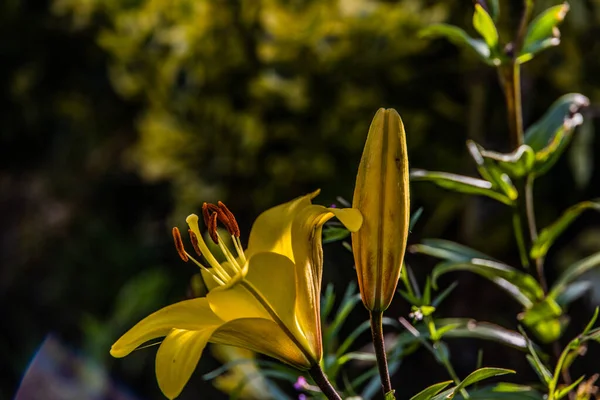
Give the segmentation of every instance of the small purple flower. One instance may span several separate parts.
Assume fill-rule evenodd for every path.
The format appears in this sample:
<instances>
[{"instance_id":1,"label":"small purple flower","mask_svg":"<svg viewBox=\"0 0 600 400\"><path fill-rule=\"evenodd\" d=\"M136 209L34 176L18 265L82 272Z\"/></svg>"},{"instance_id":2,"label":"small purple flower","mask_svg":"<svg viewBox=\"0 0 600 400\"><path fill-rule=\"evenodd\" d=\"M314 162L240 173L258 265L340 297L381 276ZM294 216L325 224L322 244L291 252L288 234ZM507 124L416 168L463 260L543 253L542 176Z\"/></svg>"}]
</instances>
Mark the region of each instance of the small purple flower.
<instances>
[{"instance_id":1,"label":"small purple flower","mask_svg":"<svg viewBox=\"0 0 600 400\"><path fill-rule=\"evenodd\" d=\"M306 395L305 394L301 394L298 396L298 400L306 400L308 399Z\"/></svg>"},{"instance_id":2,"label":"small purple flower","mask_svg":"<svg viewBox=\"0 0 600 400\"><path fill-rule=\"evenodd\" d=\"M297 380L294 384L294 388L297 390L306 390L308 386L308 382L307 381L303 376L299 376ZM304 395L299 395L302 396Z\"/></svg>"}]
</instances>

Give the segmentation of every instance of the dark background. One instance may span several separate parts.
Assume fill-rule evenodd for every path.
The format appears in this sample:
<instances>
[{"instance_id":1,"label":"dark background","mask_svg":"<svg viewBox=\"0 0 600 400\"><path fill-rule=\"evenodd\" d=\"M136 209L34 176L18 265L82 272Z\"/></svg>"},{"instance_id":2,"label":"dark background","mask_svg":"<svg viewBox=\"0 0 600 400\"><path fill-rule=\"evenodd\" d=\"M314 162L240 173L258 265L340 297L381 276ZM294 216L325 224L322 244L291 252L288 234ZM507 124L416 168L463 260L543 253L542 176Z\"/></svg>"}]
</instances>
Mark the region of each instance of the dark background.
<instances>
[{"instance_id":1,"label":"dark background","mask_svg":"<svg viewBox=\"0 0 600 400\"><path fill-rule=\"evenodd\" d=\"M30 1L7 0L0 4L0 319L3 331L0 340L0 399L12 397L28 364L49 333L81 358L93 363L142 398L162 399L153 375L154 349L142 350L120 361L108 356L110 345L137 320L164 305L184 298L193 269L181 263L171 243L170 227L183 226L186 214L197 212L203 201L223 200L235 212L246 234L255 216L264 209L321 187L320 204L331 204L337 196L351 199L357 166L371 118L379 107L394 107L401 113L407 132L411 167L476 175L464 144L469 137L491 150L510 151L504 101L495 71L443 40L419 40L418 30L439 21L459 25L475 36L471 25L472 3L464 1L262 0L253 2L178 0L174 2L131 0L84 1L80 0ZM600 4L590 0L572 0L571 11L561 27L562 44L541 54L522 69L525 126L538 119L552 102L564 93L580 92L593 103L569 150L551 172L535 183L538 225L544 227L575 202L600 196L596 101L600 100ZM519 264L507 208L492 201L451 193L425 183L414 183L411 194L412 208L424 207L424 214L409 239L412 244L425 237L439 237L465 243L515 265ZM517 305L495 286L470 274L455 274L442 281L442 288L457 278L460 284L438 313L442 317L471 317L516 328ZM550 282L571 261L600 250L600 218L589 211L563 234L548 256L547 271ZM535 379L521 354L497 345L465 340L452 342L453 363L462 377L474 369L478 347L485 346L484 364L518 369L520 383ZM406 359L395 378L401 399L448 377L427 352L421 351ZM325 279L343 288L354 278L351 257L338 243L327 246ZM580 332L600 298L600 273L591 273L596 291L570 306L573 319L566 336ZM521 9L516 2L501 2L500 35L506 44L515 30ZM182 399L195 398L208 387L198 377L219 365L207 354ZM408 258L422 284L433 263L431 259L412 256ZM574 372L598 372L590 355L574 365ZM409 306L398 297L388 315L408 315ZM362 308L356 308L347 331L367 317ZM536 1L536 14L556 2Z\"/></svg>"}]
</instances>

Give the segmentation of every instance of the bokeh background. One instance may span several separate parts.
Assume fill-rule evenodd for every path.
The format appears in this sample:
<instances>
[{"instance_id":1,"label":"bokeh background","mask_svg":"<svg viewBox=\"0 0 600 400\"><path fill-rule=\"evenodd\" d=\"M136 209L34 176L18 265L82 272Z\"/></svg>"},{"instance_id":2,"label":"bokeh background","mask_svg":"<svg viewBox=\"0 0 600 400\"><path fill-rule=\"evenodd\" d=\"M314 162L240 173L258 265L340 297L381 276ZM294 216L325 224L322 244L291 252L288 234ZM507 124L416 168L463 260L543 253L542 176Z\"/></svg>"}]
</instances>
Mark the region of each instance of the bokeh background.
<instances>
[{"instance_id":1,"label":"bokeh background","mask_svg":"<svg viewBox=\"0 0 600 400\"><path fill-rule=\"evenodd\" d=\"M467 138L498 151L510 151L503 95L494 71L444 40L420 40L418 31L431 23L444 22L460 25L473 35L471 1L281 0L45 0L35 1L5 0L0 3L0 315L0 399L12 399L25 370L45 339L119 384L118 391L104 390L102 399L120 398L116 391L135 398L162 399L153 374L155 349L145 349L122 360L112 360L107 351L114 340L137 320L159 307L184 298L194 269L180 261L173 247L169 228L183 225L186 214L198 211L203 201L222 200L235 212L245 233L261 210L321 187L320 204L331 204L339 196L351 199L357 166L371 118L379 107L394 107L401 113L407 130L411 166L474 175L476 171L464 145ZM550 224L569 204L600 196L598 121L600 94L600 2L596 0L572 0L570 13L561 28L562 45L547 51L523 67L524 124L532 124L561 94L578 91L593 102L566 156L535 185L539 226ZM447 192L424 182L412 184L412 207L425 210L409 241L436 236L467 244L510 263L519 263L506 208L489 200ZM518 307L493 285L473 275L456 274L441 283L458 279L459 285L439 312L445 317L473 317L515 329ZM600 250L600 218L591 212L570 227L550 253L547 269L550 282L568 261ZM518 369L520 382L535 378L517 351L471 340L452 342L452 361L462 377L474 368L479 347L485 347L484 364ZM394 379L401 399L433 383L449 378L425 350L406 359ZM327 245L325 279L343 290L354 277L351 255L338 244ZM600 297L600 274L591 274L597 291L571 305L572 322L567 336L581 330ZM204 357L181 399L220 397L200 376L219 365L211 356ZM501 1L500 32L506 43L517 26L520 2ZM422 283L433 261L409 255L409 261ZM574 365L574 371L599 372L590 355ZM391 316L407 315L410 309L399 297L390 311ZM350 317L348 331L368 316L360 308ZM557 2L537 0L536 13ZM61 371L73 381L80 379L75 371ZM87 376L84 386L100 384Z\"/></svg>"}]
</instances>

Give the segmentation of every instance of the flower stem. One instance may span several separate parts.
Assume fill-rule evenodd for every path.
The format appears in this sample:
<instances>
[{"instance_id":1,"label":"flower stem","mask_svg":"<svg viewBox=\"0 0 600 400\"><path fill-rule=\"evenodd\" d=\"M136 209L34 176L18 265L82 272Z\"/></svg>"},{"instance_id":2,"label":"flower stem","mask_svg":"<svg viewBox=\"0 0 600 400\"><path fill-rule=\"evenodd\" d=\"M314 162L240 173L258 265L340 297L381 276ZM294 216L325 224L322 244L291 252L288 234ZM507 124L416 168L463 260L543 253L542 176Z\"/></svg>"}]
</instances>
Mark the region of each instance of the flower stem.
<instances>
[{"instance_id":1,"label":"flower stem","mask_svg":"<svg viewBox=\"0 0 600 400\"><path fill-rule=\"evenodd\" d=\"M342 400L340 396L331 384L319 364L315 364L308 372L315 382L319 387L325 396L330 400Z\"/></svg>"},{"instance_id":2,"label":"flower stem","mask_svg":"<svg viewBox=\"0 0 600 400\"><path fill-rule=\"evenodd\" d=\"M371 311L370 318L372 336L381 382L384 396L388 393L392 392L392 390L388 367L384 341L382 320L383 318L383 311Z\"/></svg>"}]
</instances>

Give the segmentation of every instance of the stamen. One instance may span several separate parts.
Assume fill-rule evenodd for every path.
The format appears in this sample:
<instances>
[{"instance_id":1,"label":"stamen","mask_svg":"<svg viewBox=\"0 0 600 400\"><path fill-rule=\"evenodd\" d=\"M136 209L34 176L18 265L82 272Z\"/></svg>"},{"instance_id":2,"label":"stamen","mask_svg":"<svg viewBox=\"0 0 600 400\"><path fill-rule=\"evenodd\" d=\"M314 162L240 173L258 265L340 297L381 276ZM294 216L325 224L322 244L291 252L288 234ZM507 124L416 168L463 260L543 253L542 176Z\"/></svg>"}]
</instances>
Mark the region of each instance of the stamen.
<instances>
[{"instance_id":1,"label":"stamen","mask_svg":"<svg viewBox=\"0 0 600 400\"><path fill-rule=\"evenodd\" d=\"M239 226L236 220L234 215L227 207L223 202L219 201L218 204L219 209L224 213L228 221L228 225L230 225L226 228L228 229L229 233L236 237L240 237L241 232L240 231Z\"/></svg>"},{"instance_id":2,"label":"stamen","mask_svg":"<svg viewBox=\"0 0 600 400\"><path fill-rule=\"evenodd\" d=\"M172 232L172 233L174 240L175 246L179 255L184 262L188 262L189 259L185 251L183 243L181 237L179 229L177 227L173 227Z\"/></svg>"},{"instance_id":3,"label":"stamen","mask_svg":"<svg viewBox=\"0 0 600 400\"><path fill-rule=\"evenodd\" d=\"M198 224L198 215L192 214L186 218L189 228L193 231L195 235L198 240L198 245L201 250L204 257L209 264L221 279L223 282L228 282L231 278L227 272L220 264L215 258L210 251L201 235Z\"/></svg>"},{"instance_id":4,"label":"stamen","mask_svg":"<svg viewBox=\"0 0 600 400\"><path fill-rule=\"evenodd\" d=\"M218 216L216 212L213 212L213 213L208 221L207 227L209 235L215 244L219 244L219 242L217 232L217 220Z\"/></svg>"},{"instance_id":5,"label":"stamen","mask_svg":"<svg viewBox=\"0 0 600 400\"><path fill-rule=\"evenodd\" d=\"M241 268L235 257L231 252L225 245L218 232L216 232L217 235L219 240L218 244L222 252L230 264L237 272L241 272Z\"/></svg>"},{"instance_id":6,"label":"stamen","mask_svg":"<svg viewBox=\"0 0 600 400\"><path fill-rule=\"evenodd\" d=\"M215 212L218 212L219 208L213 204L204 202L202 208L202 213L204 222L207 227L209 226L209 222L212 215L211 214Z\"/></svg>"},{"instance_id":7,"label":"stamen","mask_svg":"<svg viewBox=\"0 0 600 400\"><path fill-rule=\"evenodd\" d=\"M195 234L191 229L188 229L189 237L190 235L190 240L195 251L198 256L200 257L203 255L202 254L198 245L198 239Z\"/></svg>"}]
</instances>

